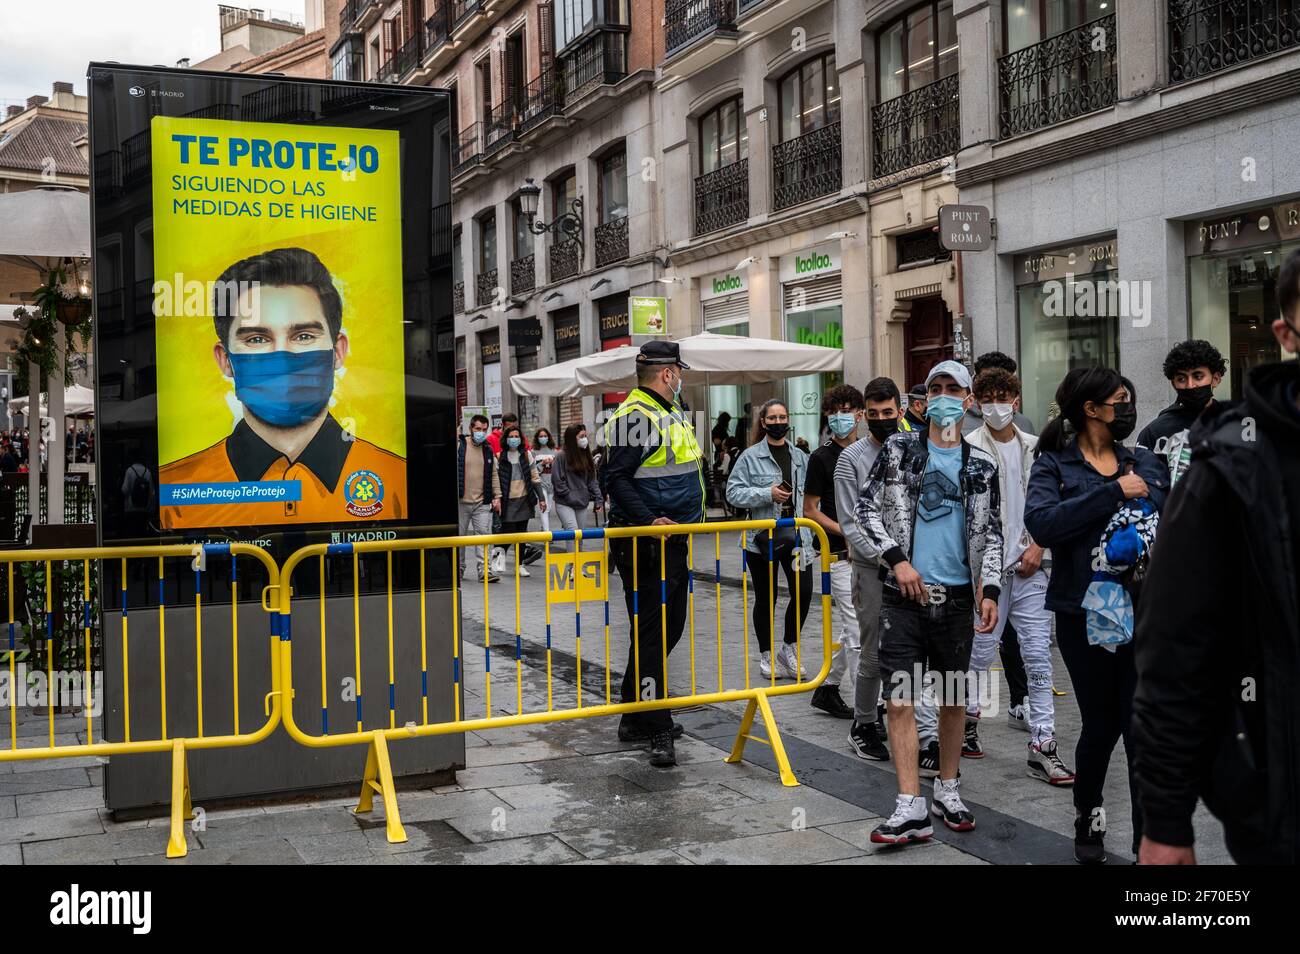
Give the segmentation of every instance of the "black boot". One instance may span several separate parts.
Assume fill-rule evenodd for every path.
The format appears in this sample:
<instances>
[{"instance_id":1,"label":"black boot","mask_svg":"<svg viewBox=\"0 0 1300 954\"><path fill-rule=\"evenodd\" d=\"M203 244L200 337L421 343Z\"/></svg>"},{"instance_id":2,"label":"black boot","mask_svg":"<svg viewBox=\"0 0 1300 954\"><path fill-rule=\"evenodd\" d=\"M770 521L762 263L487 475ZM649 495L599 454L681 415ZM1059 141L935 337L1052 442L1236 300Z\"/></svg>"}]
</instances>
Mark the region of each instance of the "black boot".
<instances>
[{"instance_id":1,"label":"black boot","mask_svg":"<svg viewBox=\"0 0 1300 954\"><path fill-rule=\"evenodd\" d=\"M848 719L853 717L853 711L843 701L839 693L838 686L824 684L815 689L811 701L812 707L825 712L837 718Z\"/></svg>"},{"instance_id":2,"label":"black boot","mask_svg":"<svg viewBox=\"0 0 1300 954\"><path fill-rule=\"evenodd\" d=\"M1075 829L1075 858L1079 864L1104 864L1108 860L1104 845L1105 827L1105 810L1099 806L1086 813L1076 810Z\"/></svg>"},{"instance_id":3,"label":"black boot","mask_svg":"<svg viewBox=\"0 0 1300 954\"><path fill-rule=\"evenodd\" d=\"M672 730L660 730L653 733L650 743L650 765L657 767L671 767L677 765Z\"/></svg>"}]
</instances>

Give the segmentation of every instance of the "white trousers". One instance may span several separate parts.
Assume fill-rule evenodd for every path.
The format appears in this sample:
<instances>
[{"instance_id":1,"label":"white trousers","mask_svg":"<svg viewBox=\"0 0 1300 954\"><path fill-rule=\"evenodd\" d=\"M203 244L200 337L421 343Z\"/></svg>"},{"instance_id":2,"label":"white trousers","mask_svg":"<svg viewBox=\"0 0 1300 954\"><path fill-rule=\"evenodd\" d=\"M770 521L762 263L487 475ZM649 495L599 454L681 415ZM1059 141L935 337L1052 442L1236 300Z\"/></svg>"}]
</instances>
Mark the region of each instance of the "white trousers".
<instances>
[{"instance_id":1,"label":"white trousers","mask_svg":"<svg viewBox=\"0 0 1300 954\"><path fill-rule=\"evenodd\" d=\"M978 716L980 709L979 684L990 686L988 671L996 655L1002 632L1008 620L1014 625L1028 681L1029 709L1027 716L1031 731L1031 744L1054 738L1054 702L1052 694L1052 664L1050 648L1052 616L1045 608L1048 574L1041 570L1026 579L1014 572L1004 579L998 603L998 620L994 630L987 634L975 634L969 671L968 696L972 701L967 708L968 715ZM1019 704L1021 700L1011 700L1012 704Z\"/></svg>"},{"instance_id":2,"label":"white trousers","mask_svg":"<svg viewBox=\"0 0 1300 954\"><path fill-rule=\"evenodd\" d=\"M852 566L848 559L843 557L830 567L830 584L832 599L840 617L839 638L840 648L833 654L829 673L825 685L839 686L846 673L853 673L855 678L858 671L861 638L857 614L854 606ZM869 707L874 708L874 699Z\"/></svg>"}]
</instances>

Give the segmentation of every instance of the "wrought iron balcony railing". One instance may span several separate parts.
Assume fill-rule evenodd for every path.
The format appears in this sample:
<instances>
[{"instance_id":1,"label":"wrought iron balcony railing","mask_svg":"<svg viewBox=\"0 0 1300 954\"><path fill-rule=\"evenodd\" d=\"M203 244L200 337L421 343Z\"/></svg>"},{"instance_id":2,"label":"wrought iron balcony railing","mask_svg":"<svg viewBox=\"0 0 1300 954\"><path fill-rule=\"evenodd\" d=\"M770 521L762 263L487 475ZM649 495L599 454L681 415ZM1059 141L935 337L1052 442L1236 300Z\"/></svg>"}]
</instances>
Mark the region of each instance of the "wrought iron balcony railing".
<instances>
[{"instance_id":1,"label":"wrought iron balcony railing","mask_svg":"<svg viewBox=\"0 0 1300 954\"><path fill-rule=\"evenodd\" d=\"M451 5L447 0L444 0L434 7L431 14L425 22L424 30L425 36L425 53L431 52L451 38L452 28Z\"/></svg>"},{"instance_id":2,"label":"wrought iron balcony railing","mask_svg":"<svg viewBox=\"0 0 1300 954\"><path fill-rule=\"evenodd\" d=\"M1170 82L1178 83L1211 73L1300 44L1300 4L1292 0L1168 0L1169 62Z\"/></svg>"},{"instance_id":3,"label":"wrought iron balcony railing","mask_svg":"<svg viewBox=\"0 0 1300 954\"><path fill-rule=\"evenodd\" d=\"M562 65L566 103L573 104L599 86L616 84L627 76L627 32L600 31L580 43L574 53L563 58Z\"/></svg>"},{"instance_id":4,"label":"wrought iron balcony railing","mask_svg":"<svg viewBox=\"0 0 1300 954\"><path fill-rule=\"evenodd\" d=\"M465 312L465 282L463 280L453 283L453 303L454 313L459 314Z\"/></svg>"},{"instance_id":5,"label":"wrought iron balcony railing","mask_svg":"<svg viewBox=\"0 0 1300 954\"><path fill-rule=\"evenodd\" d=\"M595 226L595 263L598 268L627 258L629 253L628 217L625 215Z\"/></svg>"},{"instance_id":6,"label":"wrought iron balcony railing","mask_svg":"<svg viewBox=\"0 0 1300 954\"><path fill-rule=\"evenodd\" d=\"M515 98L508 96L506 100L494 106L491 110L485 123L485 153L490 156L514 140L518 112Z\"/></svg>"},{"instance_id":7,"label":"wrought iron balcony railing","mask_svg":"<svg viewBox=\"0 0 1300 954\"><path fill-rule=\"evenodd\" d=\"M773 206L776 211L840 191L842 180L841 124L836 122L819 128L794 139L774 145L772 149L773 181L774 185Z\"/></svg>"},{"instance_id":8,"label":"wrought iron balcony railing","mask_svg":"<svg viewBox=\"0 0 1300 954\"><path fill-rule=\"evenodd\" d=\"M747 221L749 216L749 166L747 157L697 177L694 181L694 235L700 235Z\"/></svg>"},{"instance_id":9,"label":"wrought iron balcony railing","mask_svg":"<svg viewBox=\"0 0 1300 954\"><path fill-rule=\"evenodd\" d=\"M493 303L498 285L498 269L492 268L479 273L476 277L475 306L481 308Z\"/></svg>"},{"instance_id":10,"label":"wrought iron balcony railing","mask_svg":"<svg viewBox=\"0 0 1300 954\"><path fill-rule=\"evenodd\" d=\"M94 177L96 192L103 196L116 196L123 191L124 180L123 175L122 153L119 149L97 153L94 157Z\"/></svg>"},{"instance_id":11,"label":"wrought iron balcony railing","mask_svg":"<svg viewBox=\"0 0 1300 954\"><path fill-rule=\"evenodd\" d=\"M523 295L531 293L535 289L536 281L535 254L530 254L512 261L510 266L511 276L511 295Z\"/></svg>"},{"instance_id":12,"label":"wrought iron balcony railing","mask_svg":"<svg viewBox=\"0 0 1300 954\"><path fill-rule=\"evenodd\" d=\"M665 10L664 20L666 51L670 56L700 37L719 29L735 31L736 0L668 0Z\"/></svg>"},{"instance_id":13,"label":"wrought iron balcony railing","mask_svg":"<svg viewBox=\"0 0 1300 954\"><path fill-rule=\"evenodd\" d=\"M451 10L452 32L481 9L482 4L481 0L448 0Z\"/></svg>"},{"instance_id":14,"label":"wrought iron balcony railing","mask_svg":"<svg viewBox=\"0 0 1300 954\"><path fill-rule=\"evenodd\" d=\"M1002 138L1015 136L1081 116L1113 105L1117 95L1117 55L1116 16L1110 14L998 59L1001 103L1000 134Z\"/></svg>"},{"instance_id":15,"label":"wrought iron balcony railing","mask_svg":"<svg viewBox=\"0 0 1300 954\"><path fill-rule=\"evenodd\" d=\"M550 246L548 255L549 259L549 274L551 282L556 282L577 275L581 270L581 246L575 238L562 241L557 241Z\"/></svg>"},{"instance_id":16,"label":"wrought iron balcony railing","mask_svg":"<svg viewBox=\"0 0 1300 954\"><path fill-rule=\"evenodd\" d=\"M877 178L954 154L960 146L959 76L954 74L874 106L872 113L873 176Z\"/></svg>"},{"instance_id":17,"label":"wrought iron balcony railing","mask_svg":"<svg viewBox=\"0 0 1300 954\"><path fill-rule=\"evenodd\" d=\"M517 135L522 135L540 124L549 117L563 115L565 92L562 76L555 70L548 70L532 81L523 89L520 99L520 111Z\"/></svg>"},{"instance_id":18,"label":"wrought iron balcony railing","mask_svg":"<svg viewBox=\"0 0 1300 954\"><path fill-rule=\"evenodd\" d=\"M340 8L340 24L341 32L347 33L355 22L361 7L369 2L369 0L346 0Z\"/></svg>"},{"instance_id":19,"label":"wrought iron balcony railing","mask_svg":"<svg viewBox=\"0 0 1300 954\"><path fill-rule=\"evenodd\" d=\"M394 73L398 82L404 78L419 65L424 52L424 31L418 29L405 41L394 55L392 59Z\"/></svg>"},{"instance_id":20,"label":"wrought iron balcony railing","mask_svg":"<svg viewBox=\"0 0 1300 954\"><path fill-rule=\"evenodd\" d=\"M451 156L453 178L468 168L482 162L484 155L482 122L475 122L461 132L452 143Z\"/></svg>"},{"instance_id":21,"label":"wrought iron balcony railing","mask_svg":"<svg viewBox=\"0 0 1300 954\"><path fill-rule=\"evenodd\" d=\"M447 202L433 207L432 213L431 256L434 268L449 268L451 264L454 238L451 209L451 203Z\"/></svg>"}]
</instances>

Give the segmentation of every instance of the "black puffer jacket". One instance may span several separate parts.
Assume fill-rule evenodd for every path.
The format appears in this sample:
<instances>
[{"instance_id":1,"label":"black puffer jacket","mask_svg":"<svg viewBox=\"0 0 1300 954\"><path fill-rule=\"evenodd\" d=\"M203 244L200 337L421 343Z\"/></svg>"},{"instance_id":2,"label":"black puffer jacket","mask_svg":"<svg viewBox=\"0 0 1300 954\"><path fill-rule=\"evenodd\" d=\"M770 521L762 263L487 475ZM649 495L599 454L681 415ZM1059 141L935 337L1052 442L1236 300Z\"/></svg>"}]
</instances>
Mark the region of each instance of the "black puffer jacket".
<instances>
[{"instance_id":1,"label":"black puffer jacket","mask_svg":"<svg viewBox=\"0 0 1300 954\"><path fill-rule=\"evenodd\" d=\"M1256 368L1250 375L1242 403L1212 406L1192 429L1192 467L1177 484L1165 509L1140 605L1134 642L1138 675L1133 721L1135 767L1146 835L1161 844L1191 845L1191 817L1199 795L1224 824L1228 847L1237 862L1294 864L1300 860L1300 780L1300 614L1297 603L1300 514L1300 414L1293 405L1300 380L1300 365L1294 361Z\"/></svg>"}]
</instances>

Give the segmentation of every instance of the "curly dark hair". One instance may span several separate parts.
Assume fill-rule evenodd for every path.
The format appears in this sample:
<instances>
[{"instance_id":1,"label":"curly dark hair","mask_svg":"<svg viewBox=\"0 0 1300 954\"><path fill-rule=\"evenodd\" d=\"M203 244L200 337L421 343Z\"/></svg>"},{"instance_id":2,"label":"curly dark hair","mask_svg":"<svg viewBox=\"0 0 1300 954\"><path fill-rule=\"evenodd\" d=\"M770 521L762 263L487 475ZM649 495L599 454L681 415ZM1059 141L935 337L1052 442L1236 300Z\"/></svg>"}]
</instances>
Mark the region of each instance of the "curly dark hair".
<instances>
[{"instance_id":1,"label":"curly dark hair","mask_svg":"<svg viewBox=\"0 0 1300 954\"><path fill-rule=\"evenodd\" d=\"M993 366L986 368L977 375L974 382L972 391L977 400L986 397L993 397L1004 392L1014 397L1021 395L1021 384L1018 378L1014 374L1002 367Z\"/></svg>"},{"instance_id":2,"label":"curly dark hair","mask_svg":"<svg viewBox=\"0 0 1300 954\"><path fill-rule=\"evenodd\" d=\"M838 411L841 406L846 404L853 409L860 409L865 407L862 392L852 385L846 384L840 384L825 392L821 404L821 413L828 416Z\"/></svg>"},{"instance_id":3,"label":"curly dark hair","mask_svg":"<svg viewBox=\"0 0 1300 954\"><path fill-rule=\"evenodd\" d=\"M976 375L989 368L1001 368L1014 375L1018 368L1016 361L1004 353L997 351L990 351L977 357L974 364L974 368Z\"/></svg>"},{"instance_id":4,"label":"curly dark hair","mask_svg":"<svg viewBox=\"0 0 1300 954\"><path fill-rule=\"evenodd\" d=\"M1163 373L1166 378L1172 381L1178 372L1187 372L1200 367L1207 367L1212 374L1224 374L1226 370L1226 362L1218 349L1208 341L1201 339L1191 339L1175 345L1168 353L1163 364Z\"/></svg>"}]
</instances>

